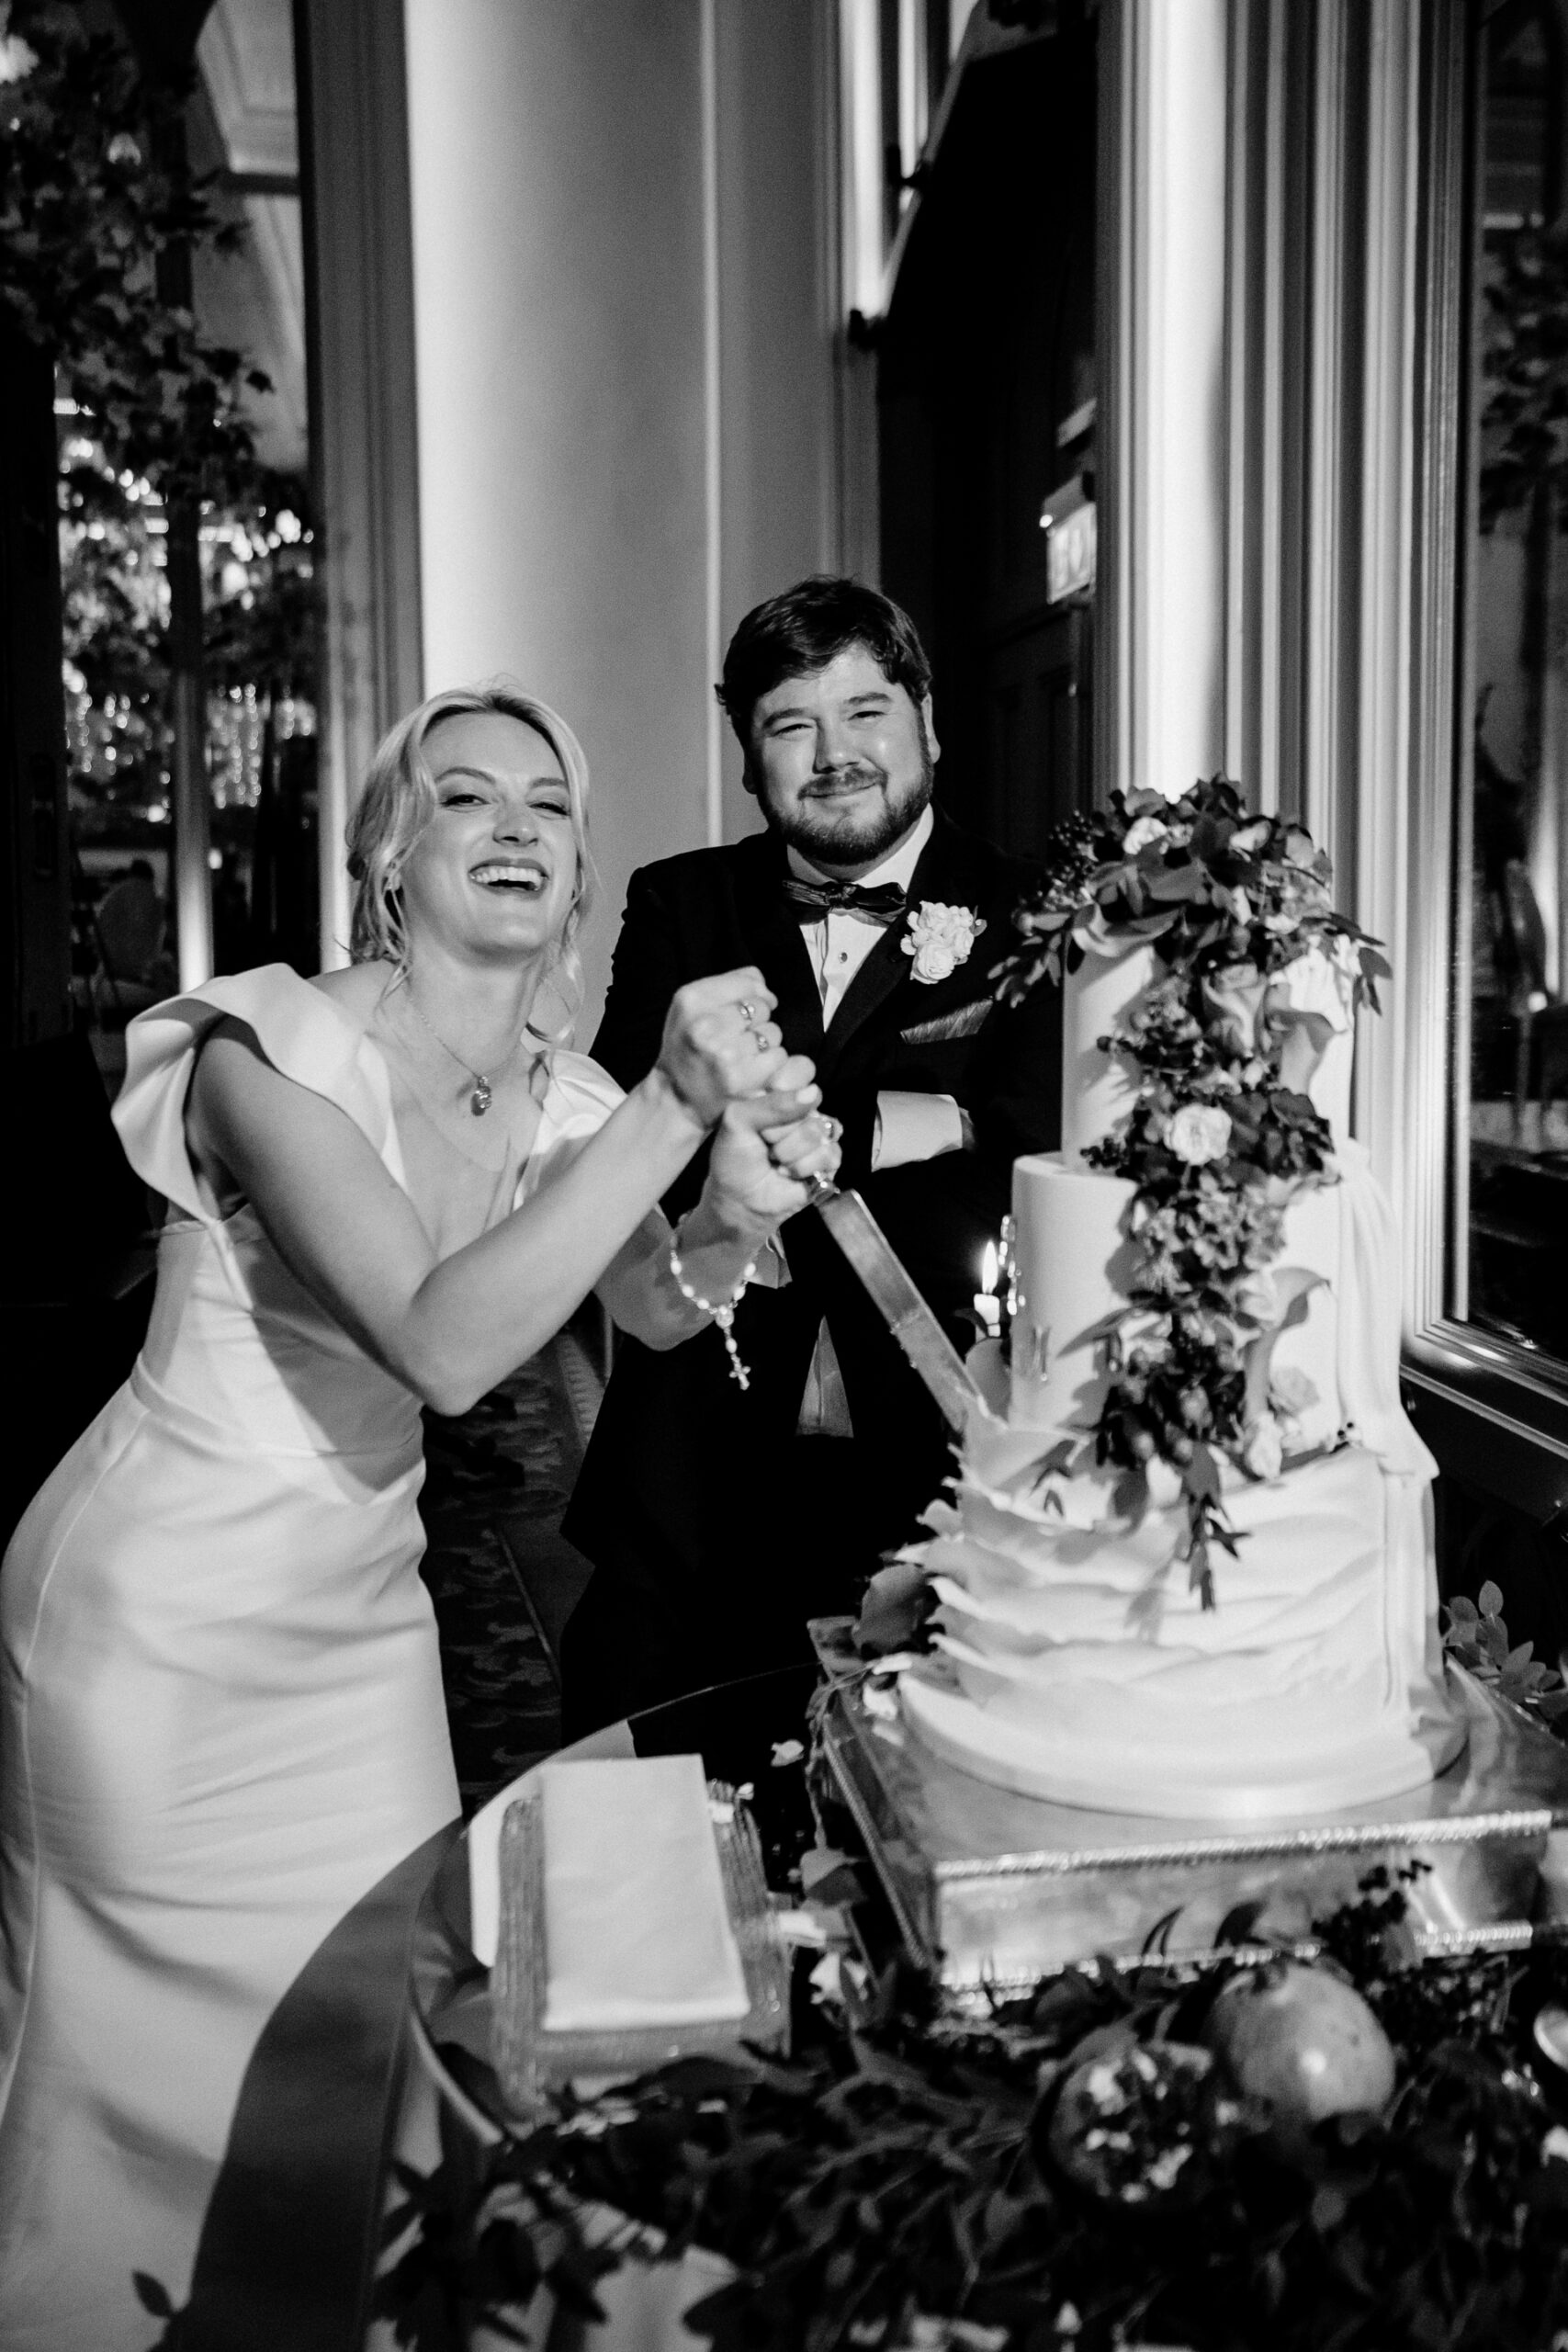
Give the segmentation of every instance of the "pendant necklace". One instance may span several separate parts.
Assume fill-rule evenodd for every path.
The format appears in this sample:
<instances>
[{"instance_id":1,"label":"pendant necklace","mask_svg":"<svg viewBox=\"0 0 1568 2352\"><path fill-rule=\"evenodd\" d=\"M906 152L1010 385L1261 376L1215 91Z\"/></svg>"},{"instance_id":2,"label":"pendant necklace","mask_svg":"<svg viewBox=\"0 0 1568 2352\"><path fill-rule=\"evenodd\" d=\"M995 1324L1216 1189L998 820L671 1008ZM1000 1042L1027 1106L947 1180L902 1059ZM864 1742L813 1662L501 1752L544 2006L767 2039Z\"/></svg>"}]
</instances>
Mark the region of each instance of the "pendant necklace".
<instances>
[{"instance_id":1,"label":"pendant necklace","mask_svg":"<svg viewBox=\"0 0 1568 2352\"><path fill-rule=\"evenodd\" d=\"M463 1069L473 1084L468 1107L475 1117L482 1117L492 1104L493 1091L490 1078L484 1072L476 1070L448 1045L423 1013L409 990L405 989L405 1001L420 1023L451 1059ZM515 1041L507 1057L508 1064L515 1049Z\"/></svg>"}]
</instances>

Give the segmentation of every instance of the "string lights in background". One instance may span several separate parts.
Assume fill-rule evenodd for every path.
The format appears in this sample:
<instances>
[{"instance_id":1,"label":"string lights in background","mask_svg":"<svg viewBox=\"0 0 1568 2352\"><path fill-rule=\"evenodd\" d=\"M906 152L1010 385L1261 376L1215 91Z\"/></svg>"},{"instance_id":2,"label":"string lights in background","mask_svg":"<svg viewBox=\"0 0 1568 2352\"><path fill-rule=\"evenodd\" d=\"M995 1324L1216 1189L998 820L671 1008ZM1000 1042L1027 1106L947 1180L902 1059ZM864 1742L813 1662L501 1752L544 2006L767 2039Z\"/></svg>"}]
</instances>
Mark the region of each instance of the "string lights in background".
<instances>
[{"instance_id":1,"label":"string lights in background","mask_svg":"<svg viewBox=\"0 0 1568 2352\"><path fill-rule=\"evenodd\" d=\"M169 821L170 737L166 714L168 595L165 559L167 523L162 503L146 480L124 469L116 475L91 433L73 423L64 430L61 456L61 548L65 614L64 689L73 805L95 833L113 816L162 825ZM207 508L200 530L208 661L207 752L214 809L254 810L262 797L269 729L273 746L315 733L312 618L313 532L281 495L277 504L225 515ZM73 421L85 413L62 399L56 411Z\"/></svg>"}]
</instances>

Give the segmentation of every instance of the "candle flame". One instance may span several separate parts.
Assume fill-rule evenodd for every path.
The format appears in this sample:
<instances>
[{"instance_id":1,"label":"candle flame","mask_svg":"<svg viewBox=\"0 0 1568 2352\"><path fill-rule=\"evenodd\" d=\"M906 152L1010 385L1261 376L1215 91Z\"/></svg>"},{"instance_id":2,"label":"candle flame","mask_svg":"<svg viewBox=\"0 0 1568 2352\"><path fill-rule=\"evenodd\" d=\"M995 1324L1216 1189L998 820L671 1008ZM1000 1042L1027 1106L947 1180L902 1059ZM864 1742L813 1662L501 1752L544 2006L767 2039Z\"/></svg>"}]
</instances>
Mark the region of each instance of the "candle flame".
<instances>
[{"instance_id":1,"label":"candle flame","mask_svg":"<svg viewBox=\"0 0 1568 2352\"><path fill-rule=\"evenodd\" d=\"M983 1255L981 1277L981 1289L987 1295L995 1295L998 1287L999 1266L998 1254L995 1242L987 1242Z\"/></svg>"}]
</instances>

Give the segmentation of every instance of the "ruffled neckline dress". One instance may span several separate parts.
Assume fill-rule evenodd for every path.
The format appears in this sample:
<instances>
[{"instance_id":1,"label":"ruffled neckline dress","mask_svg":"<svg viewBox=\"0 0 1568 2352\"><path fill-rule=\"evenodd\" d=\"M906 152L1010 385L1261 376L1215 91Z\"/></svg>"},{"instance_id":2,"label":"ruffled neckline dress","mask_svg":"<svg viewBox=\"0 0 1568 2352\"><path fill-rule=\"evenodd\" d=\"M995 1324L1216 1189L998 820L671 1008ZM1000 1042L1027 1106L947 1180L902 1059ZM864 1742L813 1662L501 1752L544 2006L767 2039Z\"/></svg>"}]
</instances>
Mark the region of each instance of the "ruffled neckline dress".
<instances>
[{"instance_id":1,"label":"ruffled neckline dress","mask_svg":"<svg viewBox=\"0 0 1568 2352\"><path fill-rule=\"evenodd\" d=\"M406 1190L392 1088L381 1052L329 994L275 966L183 994L133 1022L117 1123L133 1168L168 1200L152 1328L131 1376L48 1480L16 1533L0 1577L0 2335L9 2352L142 2352L156 2333L132 2274L156 2278L174 2303L220 2312L238 2290L212 2230L236 2178L289 2120L307 2175L312 2143L311 2067L327 2078L363 2035L369 1967L384 2028L401 1997L399 1941L422 1872L388 1914L386 1892L458 1814L433 1613L420 1577L422 1454L419 1403L315 1303L280 1259L248 1205L217 1216L206 1206L185 1146L184 1106L200 1042L220 1019L245 1022L274 1068L342 1109ZM553 1181L620 1100L615 1083L583 1057L554 1055L537 1134L513 1197ZM387 2070L388 2049L367 2046L364 2066Z\"/></svg>"}]
</instances>

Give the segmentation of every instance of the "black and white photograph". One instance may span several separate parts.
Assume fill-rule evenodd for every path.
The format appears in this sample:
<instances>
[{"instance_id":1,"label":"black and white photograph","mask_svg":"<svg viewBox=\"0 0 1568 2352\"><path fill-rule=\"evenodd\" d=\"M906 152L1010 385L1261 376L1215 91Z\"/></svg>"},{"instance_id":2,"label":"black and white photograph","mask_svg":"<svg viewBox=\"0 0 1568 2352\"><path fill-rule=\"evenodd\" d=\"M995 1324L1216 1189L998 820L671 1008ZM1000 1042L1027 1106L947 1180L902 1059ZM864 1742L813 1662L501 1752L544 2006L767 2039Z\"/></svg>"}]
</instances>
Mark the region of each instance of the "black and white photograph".
<instances>
[{"instance_id":1,"label":"black and white photograph","mask_svg":"<svg viewBox=\"0 0 1568 2352\"><path fill-rule=\"evenodd\" d=\"M0 2352L1568 2352L1568 0L0 0Z\"/></svg>"}]
</instances>

